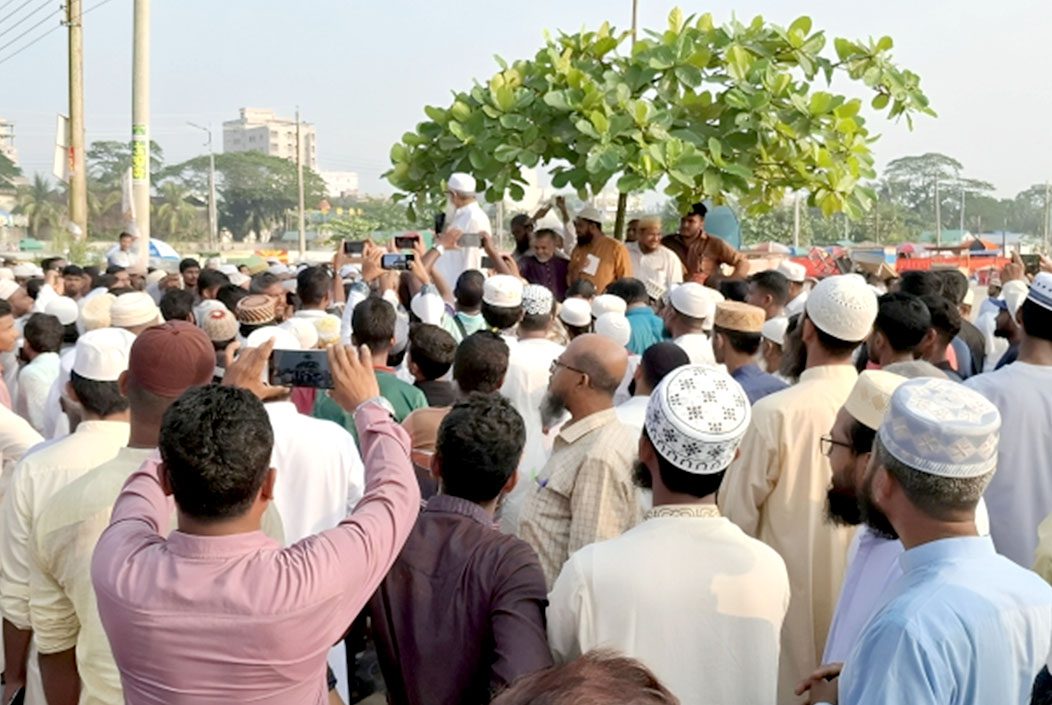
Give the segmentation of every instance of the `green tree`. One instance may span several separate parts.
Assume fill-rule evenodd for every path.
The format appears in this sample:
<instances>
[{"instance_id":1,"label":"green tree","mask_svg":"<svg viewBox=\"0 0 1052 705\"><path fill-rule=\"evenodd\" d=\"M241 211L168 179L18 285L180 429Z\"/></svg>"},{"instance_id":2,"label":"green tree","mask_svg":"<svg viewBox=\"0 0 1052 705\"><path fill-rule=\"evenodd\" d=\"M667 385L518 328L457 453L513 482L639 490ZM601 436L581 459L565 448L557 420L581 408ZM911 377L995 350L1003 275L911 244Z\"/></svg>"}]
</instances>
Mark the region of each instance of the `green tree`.
<instances>
[{"instance_id":1,"label":"green tree","mask_svg":"<svg viewBox=\"0 0 1052 705\"><path fill-rule=\"evenodd\" d=\"M200 210L189 202L190 195L186 188L174 181L167 181L158 185L158 201L152 204L151 229L159 238L171 240L196 240L204 235Z\"/></svg>"},{"instance_id":2,"label":"green tree","mask_svg":"<svg viewBox=\"0 0 1052 705\"><path fill-rule=\"evenodd\" d=\"M39 238L44 230L59 228L66 218L66 208L65 199L61 190L54 188L46 178L39 173L34 175L33 181L28 185L19 188L16 195L17 203L15 211L25 215L28 221L28 236Z\"/></svg>"},{"instance_id":3,"label":"green tree","mask_svg":"<svg viewBox=\"0 0 1052 705\"><path fill-rule=\"evenodd\" d=\"M10 159L4 154L0 152L0 188L8 188L14 186L14 180L22 175L21 169Z\"/></svg>"},{"instance_id":4,"label":"green tree","mask_svg":"<svg viewBox=\"0 0 1052 705\"><path fill-rule=\"evenodd\" d=\"M285 216L298 206L296 165L285 159L265 155L259 152L220 153L215 156L219 225L230 230L239 240L252 231L262 236L284 220ZM193 191L203 193L207 188L209 157L205 155L163 169L158 176L158 184L172 180ZM312 169L304 168L305 202L311 207L316 206L325 195L325 183Z\"/></svg>"},{"instance_id":5,"label":"green tree","mask_svg":"<svg viewBox=\"0 0 1052 705\"><path fill-rule=\"evenodd\" d=\"M105 188L120 188L122 175L131 167L131 147L130 142L115 141L96 141L91 143L85 155L90 178ZM150 149L151 175L157 174L162 170L164 162L163 151L157 143L151 140Z\"/></svg>"},{"instance_id":6,"label":"green tree","mask_svg":"<svg viewBox=\"0 0 1052 705\"><path fill-rule=\"evenodd\" d=\"M343 239L363 239L375 232L384 232L412 230L415 226L407 216L405 208L388 199L370 198L334 199L332 205L336 208L344 209L345 213L333 215L331 211L327 220L321 225L320 230L331 233L335 237Z\"/></svg>"},{"instance_id":7,"label":"green tree","mask_svg":"<svg viewBox=\"0 0 1052 705\"><path fill-rule=\"evenodd\" d=\"M618 33L605 23L597 30L549 37L534 58L508 63L497 57L501 70L486 83L455 94L449 107L425 106L428 119L391 148L392 169L384 175L409 203L411 213L442 199L444 177L459 169L475 175L489 200L522 196L524 181L520 167L549 166L556 189L569 184L584 197L615 179L622 193L652 189L661 185L681 206L704 197L736 197L747 210L757 213L779 204L790 189L807 191L809 203L828 213L845 211L857 217L869 207L873 193L860 183L874 177L870 147L874 140L859 113L861 101L819 89L818 82L848 79L870 91L872 108L894 118L933 113L914 73L895 67L890 58L891 38L864 41L834 40L835 54L826 53L827 36L803 16L786 28L767 23L759 16L747 25L734 20L718 27L709 14L685 19L677 8L670 15L666 31L649 32L629 50L628 33Z\"/></svg>"}]
</instances>

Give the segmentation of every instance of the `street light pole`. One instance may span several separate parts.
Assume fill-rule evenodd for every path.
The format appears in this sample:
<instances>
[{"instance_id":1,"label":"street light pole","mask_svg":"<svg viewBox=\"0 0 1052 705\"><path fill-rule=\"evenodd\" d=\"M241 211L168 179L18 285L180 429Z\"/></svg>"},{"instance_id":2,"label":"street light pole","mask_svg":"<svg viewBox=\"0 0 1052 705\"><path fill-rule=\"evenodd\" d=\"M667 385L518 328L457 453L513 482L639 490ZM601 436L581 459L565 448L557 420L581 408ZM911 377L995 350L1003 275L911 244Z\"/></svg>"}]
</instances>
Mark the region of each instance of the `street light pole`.
<instances>
[{"instance_id":1,"label":"street light pole","mask_svg":"<svg viewBox=\"0 0 1052 705\"><path fill-rule=\"evenodd\" d=\"M300 115L298 105L296 111L296 148L297 152L296 156L297 178L298 200L298 228L299 250L300 261L304 261L306 257L306 241L305 218L303 174L303 159Z\"/></svg>"},{"instance_id":2,"label":"street light pole","mask_svg":"<svg viewBox=\"0 0 1052 705\"><path fill-rule=\"evenodd\" d=\"M207 134L207 145L209 152L209 190L208 213L208 246L210 250L213 250L219 241L218 233L215 170L215 163L213 147L212 133L211 129L191 122L187 122L190 126L203 131Z\"/></svg>"}]
</instances>

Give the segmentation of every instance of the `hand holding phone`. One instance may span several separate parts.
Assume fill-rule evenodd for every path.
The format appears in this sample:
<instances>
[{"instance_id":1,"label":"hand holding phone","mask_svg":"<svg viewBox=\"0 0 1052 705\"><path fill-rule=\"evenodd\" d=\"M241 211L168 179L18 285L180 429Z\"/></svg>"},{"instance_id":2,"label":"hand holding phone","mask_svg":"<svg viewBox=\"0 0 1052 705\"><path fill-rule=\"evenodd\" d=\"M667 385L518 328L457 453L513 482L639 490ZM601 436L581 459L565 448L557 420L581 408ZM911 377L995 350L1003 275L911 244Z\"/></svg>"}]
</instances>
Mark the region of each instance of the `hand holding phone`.
<instances>
[{"instance_id":1,"label":"hand holding phone","mask_svg":"<svg viewBox=\"0 0 1052 705\"><path fill-rule=\"evenodd\" d=\"M381 259L381 268L385 270L400 271L409 271L411 263L415 260L415 256L411 253L389 253L383 255Z\"/></svg>"},{"instance_id":2,"label":"hand holding phone","mask_svg":"<svg viewBox=\"0 0 1052 705\"><path fill-rule=\"evenodd\" d=\"M416 244L420 239L419 235L415 234L403 235L402 236L396 235L394 238L395 247L400 250L404 249L415 250Z\"/></svg>"},{"instance_id":3,"label":"hand holding phone","mask_svg":"<svg viewBox=\"0 0 1052 705\"><path fill-rule=\"evenodd\" d=\"M365 241L357 240L359 241L343 241L343 253L346 255L360 255L364 252Z\"/></svg>"},{"instance_id":4,"label":"hand holding phone","mask_svg":"<svg viewBox=\"0 0 1052 705\"><path fill-rule=\"evenodd\" d=\"M458 246L463 248L470 247L481 247L482 239L480 233L463 233L458 240Z\"/></svg>"},{"instance_id":5,"label":"hand holding phone","mask_svg":"<svg viewBox=\"0 0 1052 705\"><path fill-rule=\"evenodd\" d=\"M329 389L333 388L333 382L327 350L283 350L277 349L272 352L269 365L269 380L271 385L286 387L299 387Z\"/></svg>"}]
</instances>

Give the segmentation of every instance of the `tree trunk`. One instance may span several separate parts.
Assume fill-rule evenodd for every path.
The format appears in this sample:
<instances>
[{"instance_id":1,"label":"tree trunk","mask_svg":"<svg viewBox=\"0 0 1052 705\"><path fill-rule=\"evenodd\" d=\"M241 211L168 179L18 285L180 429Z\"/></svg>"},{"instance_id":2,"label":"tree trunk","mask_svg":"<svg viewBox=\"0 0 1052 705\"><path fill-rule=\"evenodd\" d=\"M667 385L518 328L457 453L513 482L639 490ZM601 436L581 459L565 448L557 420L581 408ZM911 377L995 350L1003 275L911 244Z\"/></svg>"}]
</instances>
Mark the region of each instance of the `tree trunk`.
<instances>
[{"instance_id":1,"label":"tree trunk","mask_svg":"<svg viewBox=\"0 0 1052 705\"><path fill-rule=\"evenodd\" d=\"M628 193L620 193L619 195L615 222L614 237L619 240L623 241L624 239L625 213L626 215Z\"/></svg>"}]
</instances>

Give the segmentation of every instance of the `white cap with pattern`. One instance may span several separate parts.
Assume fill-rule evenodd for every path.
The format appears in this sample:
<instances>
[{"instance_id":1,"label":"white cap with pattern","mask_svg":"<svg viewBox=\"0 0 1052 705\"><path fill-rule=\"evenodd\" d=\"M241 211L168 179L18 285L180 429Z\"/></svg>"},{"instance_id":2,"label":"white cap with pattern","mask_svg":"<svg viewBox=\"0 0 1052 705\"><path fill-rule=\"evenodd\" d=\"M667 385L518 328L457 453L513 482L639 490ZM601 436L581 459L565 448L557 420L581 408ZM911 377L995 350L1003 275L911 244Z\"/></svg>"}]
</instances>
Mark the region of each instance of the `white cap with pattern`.
<instances>
[{"instance_id":1,"label":"white cap with pattern","mask_svg":"<svg viewBox=\"0 0 1052 705\"><path fill-rule=\"evenodd\" d=\"M893 392L908 379L903 376L882 370L866 370L860 374L844 406L849 415L863 425L875 431L879 428L886 414Z\"/></svg>"},{"instance_id":2,"label":"white cap with pattern","mask_svg":"<svg viewBox=\"0 0 1052 705\"><path fill-rule=\"evenodd\" d=\"M534 284L528 284L523 288L522 297L522 302L524 313L528 315L543 315L551 313L554 301L554 297L551 291L545 286Z\"/></svg>"},{"instance_id":3,"label":"white cap with pattern","mask_svg":"<svg viewBox=\"0 0 1052 705\"><path fill-rule=\"evenodd\" d=\"M846 342L861 342L869 335L877 315L878 307L877 297L860 276L848 275L831 276L818 283L811 292L805 305L806 316L820 330L833 337Z\"/></svg>"}]
</instances>

